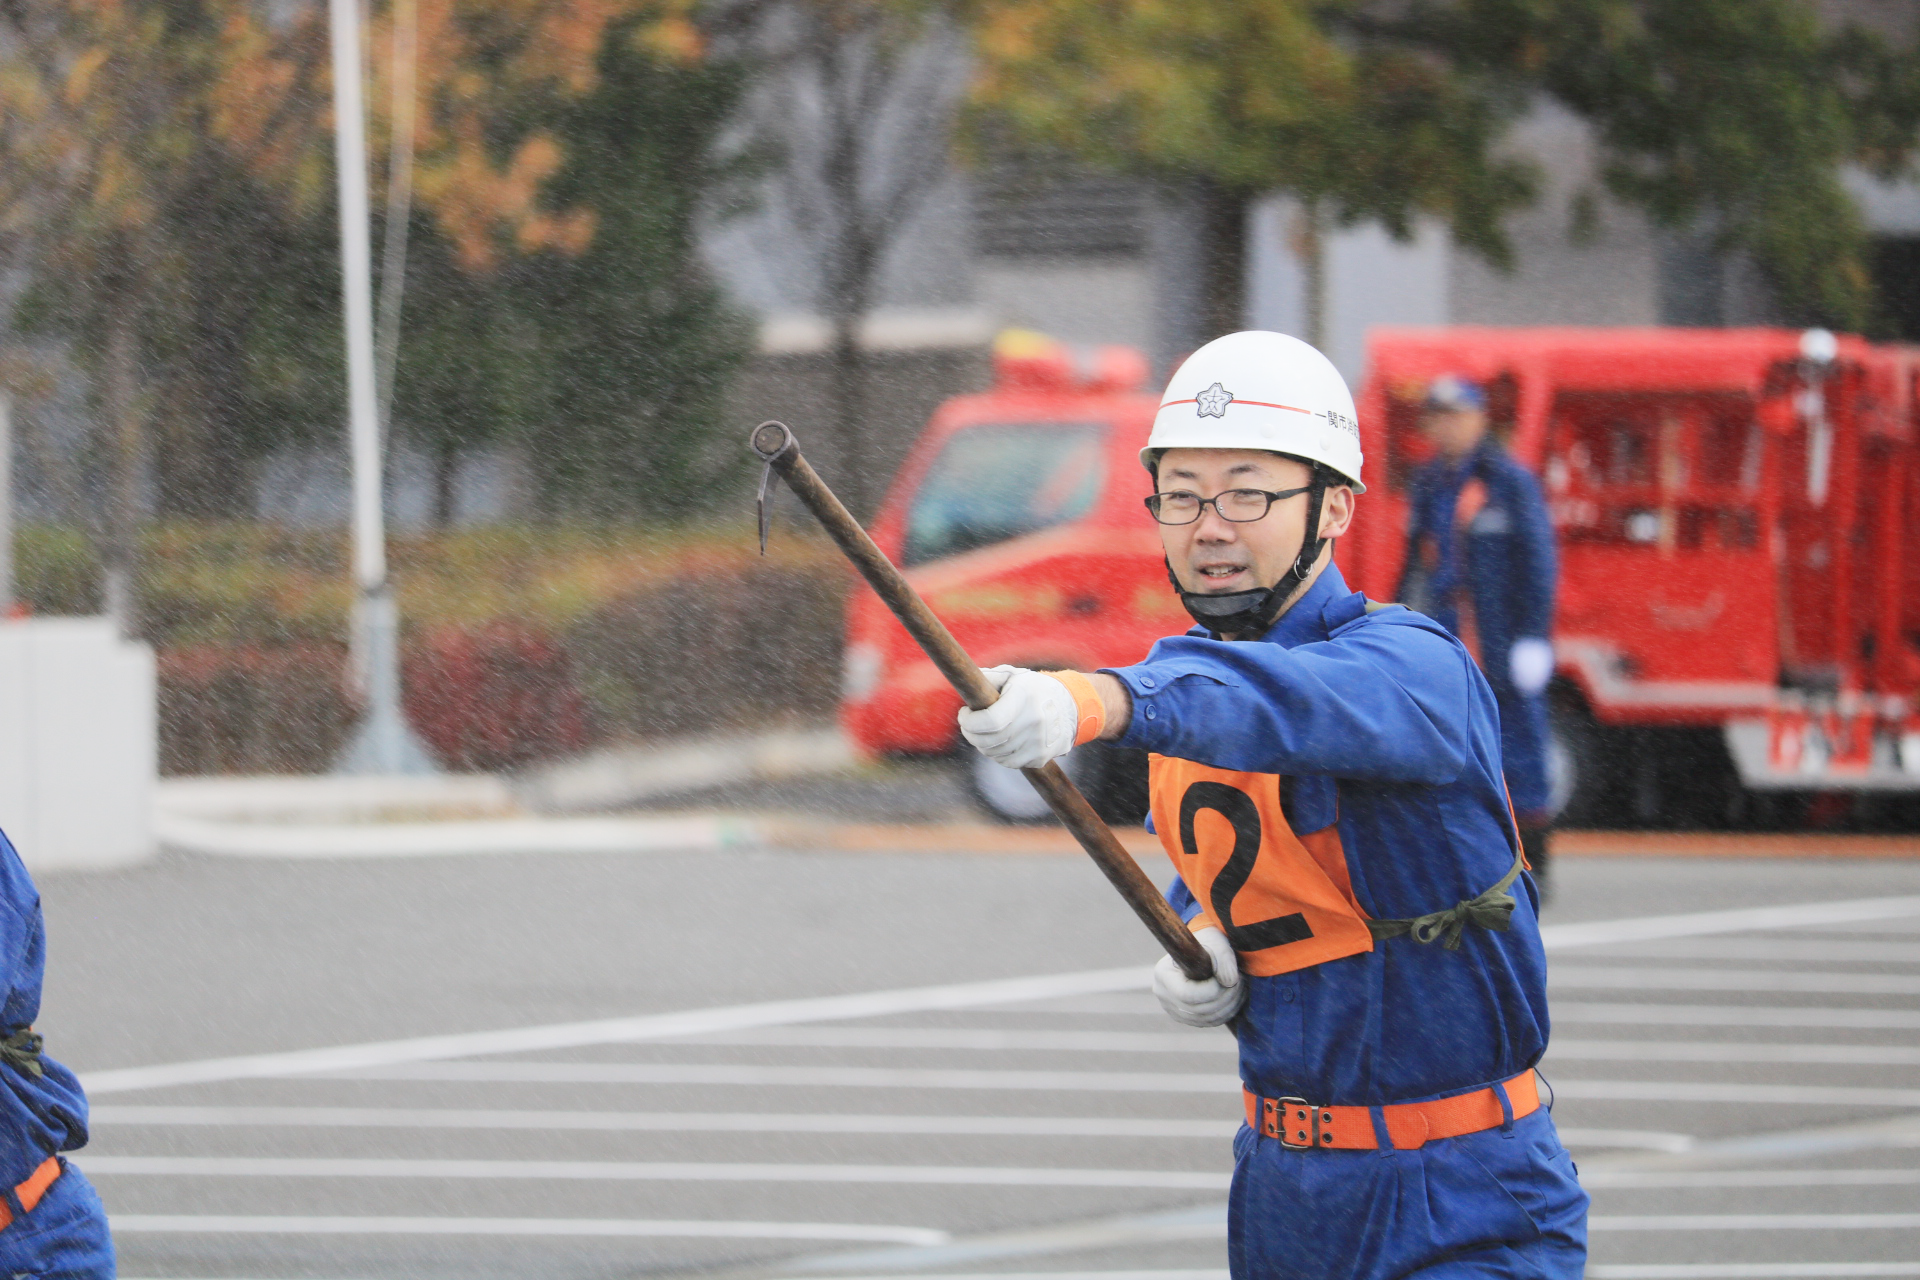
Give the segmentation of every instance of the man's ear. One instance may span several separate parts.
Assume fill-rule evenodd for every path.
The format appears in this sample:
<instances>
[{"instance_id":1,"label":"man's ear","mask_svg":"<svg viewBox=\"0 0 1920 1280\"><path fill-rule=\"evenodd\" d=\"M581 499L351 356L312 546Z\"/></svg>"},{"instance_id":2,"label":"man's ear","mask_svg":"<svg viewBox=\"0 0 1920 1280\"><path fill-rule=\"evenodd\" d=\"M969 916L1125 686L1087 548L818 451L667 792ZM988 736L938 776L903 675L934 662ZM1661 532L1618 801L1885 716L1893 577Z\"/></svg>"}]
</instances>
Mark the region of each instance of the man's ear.
<instances>
[{"instance_id":1,"label":"man's ear","mask_svg":"<svg viewBox=\"0 0 1920 1280\"><path fill-rule=\"evenodd\" d=\"M1355 508L1355 496L1350 486L1341 485L1328 488L1323 499L1318 537L1331 539L1340 537L1346 532L1351 523Z\"/></svg>"}]
</instances>

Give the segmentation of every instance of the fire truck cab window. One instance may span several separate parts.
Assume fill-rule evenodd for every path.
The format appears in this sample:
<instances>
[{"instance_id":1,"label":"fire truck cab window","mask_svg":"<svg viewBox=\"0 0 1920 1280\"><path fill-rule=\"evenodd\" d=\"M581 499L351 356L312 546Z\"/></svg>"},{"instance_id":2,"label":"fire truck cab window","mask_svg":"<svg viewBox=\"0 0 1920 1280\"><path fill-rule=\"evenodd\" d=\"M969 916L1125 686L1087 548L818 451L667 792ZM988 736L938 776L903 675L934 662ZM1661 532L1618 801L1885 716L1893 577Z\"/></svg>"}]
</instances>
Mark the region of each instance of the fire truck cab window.
<instances>
[{"instance_id":1,"label":"fire truck cab window","mask_svg":"<svg viewBox=\"0 0 1920 1280\"><path fill-rule=\"evenodd\" d=\"M1738 394L1563 393L1555 400L1545 473L1555 523L1567 543L1610 544L1676 550L1751 551L1759 546L1758 496L1765 439L1748 397Z\"/></svg>"},{"instance_id":2,"label":"fire truck cab window","mask_svg":"<svg viewBox=\"0 0 1920 1280\"><path fill-rule=\"evenodd\" d=\"M902 562L909 566L999 543L1082 518L1091 511L1105 482L1105 427L1098 424L1041 424L988 424L962 429L949 438L923 479L909 509Z\"/></svg>"}]
</instances>

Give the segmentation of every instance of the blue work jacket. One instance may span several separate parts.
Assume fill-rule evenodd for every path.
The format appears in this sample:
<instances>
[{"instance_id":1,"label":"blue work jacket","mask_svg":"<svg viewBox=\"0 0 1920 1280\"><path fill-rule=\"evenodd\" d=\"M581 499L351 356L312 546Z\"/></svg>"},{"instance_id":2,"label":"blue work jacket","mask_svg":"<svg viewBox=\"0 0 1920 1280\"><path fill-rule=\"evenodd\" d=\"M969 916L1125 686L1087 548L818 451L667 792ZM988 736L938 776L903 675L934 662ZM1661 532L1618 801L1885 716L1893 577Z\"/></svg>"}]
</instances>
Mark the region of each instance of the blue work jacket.
<instances>
[{"instance_id":1,"label":"blue work jacket","mask_svg":"<svg viewBox=\"0 0 1920 1280\"><path fill-rule=\"evenodd\" d=\"M1517 638L1551 636L1557 580L1557 554L1551 520L1537 478L1489 437L1459 465L1437 458L1419 470L1411 486L1407 562L1397 596L1426 610L1449 631L1460 632L1457 600L1462 591L1471 600L1482 660L1504 677L1507 650ZM1463 487L1474 478L1485 487L1485 503L1461 528L1455 512ZM1422 562L1430 544L1435 562L1430 569Z\"/></svg>"},{"instance_id":2,"label":"blue work jacket","mask_svg":"<svg viewBox=\"0 0 1920 1280\"><path fill-rule=\"evenodd\" d=\"M79 1148L87 1142L87 1101L74 1072L50 1057L41 1056L42 1074L37 1077L6 1063L0 1063L0 1187L15 1187L53 1153ZM38 891L10 841L0 833L0 963L4 963L4 1003L0 1005L0 1036L31 1026L39 1015L45 960L45 931Z\"/></svg>"},{"instance_id":3,"label":"blue work jacket","mask_svg":"<svg viewBox=\"0 0 1920 1280\"><path fill-rule=\"evenodd\" d=\"M1132 719L1120 744L1228 770L1279 774L1290 825L1301 835L1337 824L1356 900L1372 918L1407 918L1449 908L1500 881L1515 858L1501 768L1499 715L1490 688L1461 642L1431 619L1396 605L1370 612L1332 564L1262 640L1215 641L1202 629L1160 640L1139 665L1107 669L1132 691ZM1236 1025L1243 1082L1264 1097L1298 1096L1323 1105L1379 1105L1461 1092L1518 1074L1538 1062L1549 1040L1544 961L1532 878L1522 876L1508 932L1467 929L1458 951L1399 937L1376 941L1372 950L1273 977L1248 977L1249 999ZM1186 920L1199 908L1177 877L1168 898Z\"/></svg>"}]
</instances>

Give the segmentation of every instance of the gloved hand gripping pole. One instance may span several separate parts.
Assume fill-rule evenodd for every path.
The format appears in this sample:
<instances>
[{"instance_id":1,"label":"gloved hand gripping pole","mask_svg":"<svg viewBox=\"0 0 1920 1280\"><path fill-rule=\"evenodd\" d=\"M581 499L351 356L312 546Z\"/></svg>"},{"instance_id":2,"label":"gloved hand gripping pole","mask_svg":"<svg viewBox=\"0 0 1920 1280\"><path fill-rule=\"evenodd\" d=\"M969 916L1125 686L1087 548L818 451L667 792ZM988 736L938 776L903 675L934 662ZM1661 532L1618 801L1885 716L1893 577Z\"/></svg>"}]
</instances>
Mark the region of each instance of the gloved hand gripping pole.
<instances>
[{"instance_id":1,"label":"gloved hand gripping pole","mask_svg":"<svg viewBox=\"0 0 1920 1280\"><path fill-rule=\"evenodd\" d=\"M994 704L999 695L953 636L804 459L792 434L784 424L772 420L754 430L750 446L767 464L769 476L776 471L808 508L969 707L978 710ZM1213 975L1211 958L1056 762L1021 771L1180 968L1193 981ZM763 553L769 520L769 482L762 477L759 520Z\"/></svg>"}]
</instances>

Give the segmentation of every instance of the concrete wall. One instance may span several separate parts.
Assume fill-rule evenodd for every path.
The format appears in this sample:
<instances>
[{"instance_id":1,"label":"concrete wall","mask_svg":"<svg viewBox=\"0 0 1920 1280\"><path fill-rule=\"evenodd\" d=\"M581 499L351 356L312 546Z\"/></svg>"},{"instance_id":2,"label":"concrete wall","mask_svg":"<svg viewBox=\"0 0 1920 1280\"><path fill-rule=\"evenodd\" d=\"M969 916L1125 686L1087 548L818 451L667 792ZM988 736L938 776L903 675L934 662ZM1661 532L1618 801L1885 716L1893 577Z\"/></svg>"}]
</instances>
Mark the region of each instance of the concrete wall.
<instances>
[{"instance_id":1,"label":"concrete wall","mask_svg":"<svg viewBox=\"0 0 1920 1280\"><path fill-rule=\"evenodd\" d=\"M1515 269L1506 273L1456 246L1450 253L1450 323L1499 325L1648 325L1662 322L1660 245L1644 217L1605 198L1595 168L1595 149L1589 127L1566 110L1544 102L1514 130L1511 146L1541 167L1542 187L1538 203L1508 220L1508 230L1515 258ZM1582 209L1592 212L1591 220L1578 216Z\"/></svg>"},{"instance_id":2,"label":"concrete wall","mask_svg":"<svg viewBox=\"0 0 1920 1280\"><path fill-rule=\"evenodd\" d=\"M154 659L147 645L122 641L111 621L94 618L46 618L0 622L0 823L30 870L112 867L140 861L152 855L151 809L156 767L156 705Z\"/></svg>"}]
</instances>

